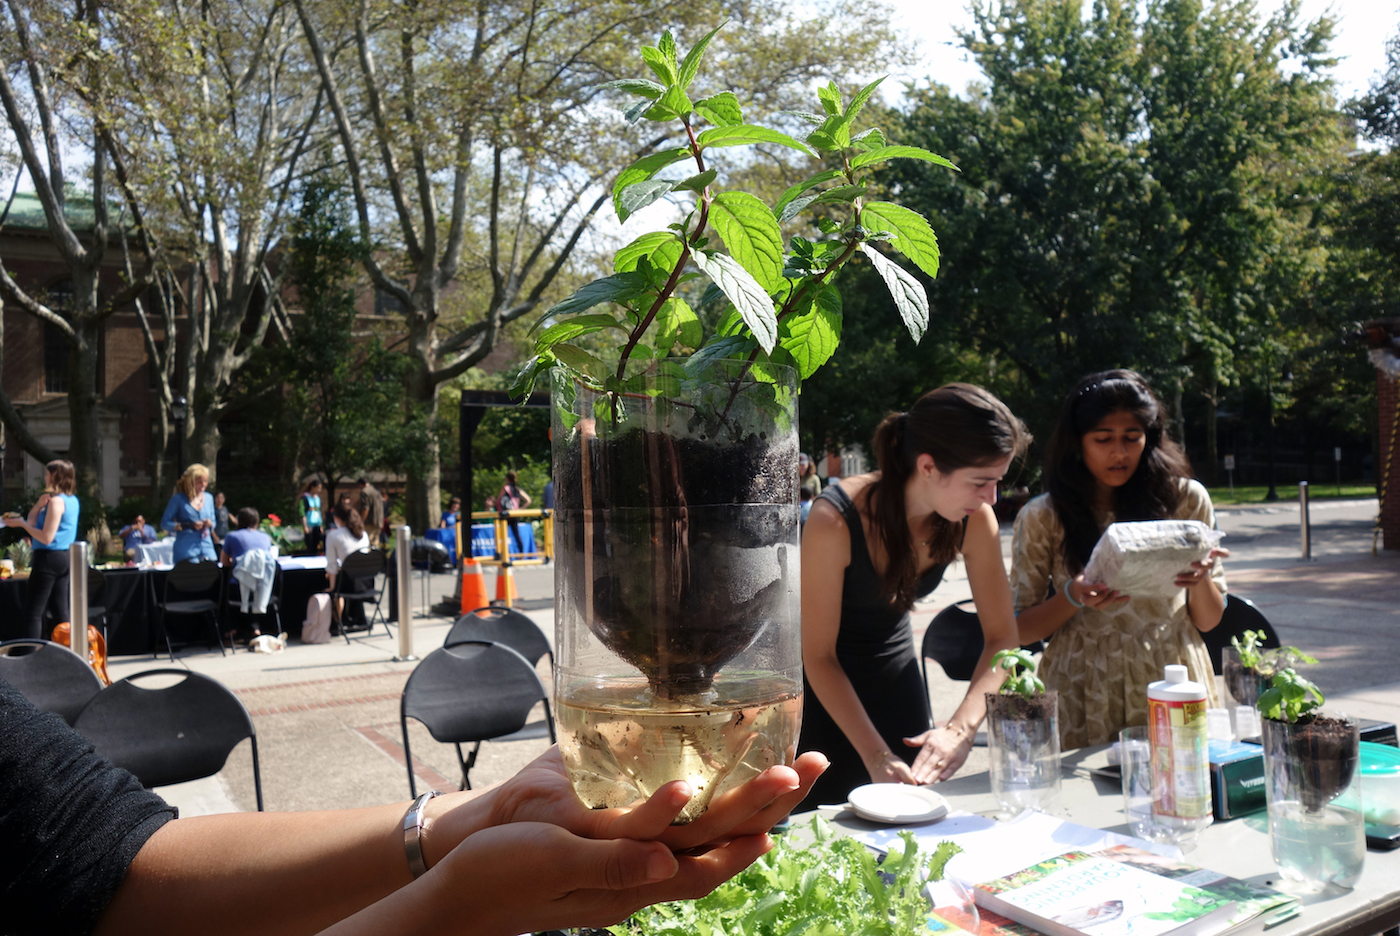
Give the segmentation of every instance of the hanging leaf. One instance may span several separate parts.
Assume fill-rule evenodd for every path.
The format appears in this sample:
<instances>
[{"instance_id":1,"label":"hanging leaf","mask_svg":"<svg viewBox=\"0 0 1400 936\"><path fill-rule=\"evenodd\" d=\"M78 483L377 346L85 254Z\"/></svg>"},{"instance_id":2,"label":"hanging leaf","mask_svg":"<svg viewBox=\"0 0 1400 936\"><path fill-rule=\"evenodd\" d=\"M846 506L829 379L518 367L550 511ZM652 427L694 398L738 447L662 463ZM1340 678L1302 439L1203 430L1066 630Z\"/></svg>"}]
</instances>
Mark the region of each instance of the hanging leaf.
<instances>
[{"instance_id":1,"label":"hanging leaf","mask_svg":"<svg viewBox=\"0 0 1400 936\"><path fill-rule=\"evenodd\" d=\"M921 284L895 263L887 258L871 245L862 242L859 249L871 259L872 264L885 282L895 302L904 323L916 343L920 341L928 326L929 310L927 296Z\"/></svg>"},{"instance_id":2,"label":"hanging leaf","mask_svg":"<svg viewBox=\"0 0 1400 936\"><path fill-rule=\"evenodd\" d=\"M724 293L733 304L765 353L770 352L776 343L777 321L770 296L745 268L728 255L703 252L693 254L697 265Z\"/></svg>"},{"instance_id":3,"label":"hanging leaf","mask_svg":"<svg viewBox=\"0 0 1400 936\"><path fill-rule=\"evenodd\" d=\"M783 245L782 233L778 221L765 203L747 192L722 192L714 198L709 217L733 258L749 271L768 294L776 290L782 281Z\"/></svg>"}]
</instances>

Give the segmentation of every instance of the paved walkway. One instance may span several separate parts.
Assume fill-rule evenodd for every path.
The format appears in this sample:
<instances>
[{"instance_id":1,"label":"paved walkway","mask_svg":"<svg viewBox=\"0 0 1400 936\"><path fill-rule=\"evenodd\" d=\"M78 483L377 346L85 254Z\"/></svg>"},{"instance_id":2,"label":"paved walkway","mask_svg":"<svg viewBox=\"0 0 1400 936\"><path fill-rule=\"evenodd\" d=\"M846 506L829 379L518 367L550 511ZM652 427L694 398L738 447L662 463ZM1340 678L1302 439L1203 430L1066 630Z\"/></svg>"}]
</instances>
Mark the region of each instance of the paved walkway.
<instances>
[{"instance_id":1,"label":"paved walkway","mask_svg":"<svg viewBox=\"0 0 1400 936\"><path fill-rule=\"evenodd\" d=\"M265 802L270 811L360 806L408 798L399 719L399 696L414 663L394 661L398 646L381 628L371 637L307 647L296 643L277 655L241 652L224 657L196 646L177 655L176 665L215 677L240 694L257 727ZM1364 717L1400 719L1400 550L1370 554L1376 501L1314 502L1311 513L1313 562L1301 562L1297 505L1222 509L1218 513L1232 553L1226 568L1230 590L1254 600L1287 643L1297 645L1320 658L1310 673L1338 708ZM217 777L160 790L187 815L253 808L250 744L243 743ZM420 787L454 788L458 774L452 745L438 744L414 721L409 732ZM546 747L544 741L485 744L472 778L482 785L504 779ZM553 640L552 567L516 570L522 607ZM955 565L931 600L915 609L916 640L936 611L970 595L964 571ZM453 619L418 609L412 626L414 651L419 658L441 644ZM967 684L950 682L932 664L930 694L936 718L946 718L961 700ZM168 658L120 657L109 665L113 679L169 664ZM453 593L453 575L443 573L429 578L429 604ZM978 750L967 769L985 767L985 752ZM1003 531L1003 547L1009 558L1009 528ZM416 581L411 598L421 601Z\"/></svg>"}]
</instances>

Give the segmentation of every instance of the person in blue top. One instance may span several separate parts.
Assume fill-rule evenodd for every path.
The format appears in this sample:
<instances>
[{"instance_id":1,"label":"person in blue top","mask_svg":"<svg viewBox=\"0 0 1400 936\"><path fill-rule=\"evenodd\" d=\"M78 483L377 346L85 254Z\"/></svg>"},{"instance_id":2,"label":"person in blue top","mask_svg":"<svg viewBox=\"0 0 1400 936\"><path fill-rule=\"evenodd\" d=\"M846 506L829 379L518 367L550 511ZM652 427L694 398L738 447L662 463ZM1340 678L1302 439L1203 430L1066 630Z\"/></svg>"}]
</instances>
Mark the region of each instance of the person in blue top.
<instances>
[{"instance_id":1,"label":"person in blue top","mask_svg":"<svg viewBox=\"0 0 1400 936\"><path fill-rule=\"evenodd\" d=\"M212 535L214 524L213 498L207 495L208 469L201 464L195 463L188 467L177 482L175 493L168 503L161 520L161 529L176 534L172 552L172 563L178 563L183 560L216 561Z\"/></svg>"},{"instance_id":2,"label":"person in blue top","mask_svg":"<svg viewBox=\"0 0 1400 936\"><path fill-rule=\"evenodd\" d=\"M125 558L130 562L135 561L139 547L155 542L156 536L154 530L145 523L144 516L138 514L134 521L121 529L118 534L123 544Z\"/></svg>"},{"instance_id":3,"label":"person in blue top","mask_svg":"<svg viewBox=\"0 0 1400 936\"><path fill-rule=\"evenodd\" d=\"M441 517L440 528L445 529L450 529L455 527L460 521L461 499L457 497L452 497L448 507L443 513Z\"/></svg>"},{"instance_id":4,"label":"person in blue top","mask_svg":"<svg viewBox=\"0 0 1400 936\"><path fill-rule=\"evenodd\" d=\"M324 525L322 511L322 484L319 478L313 476L306 483L298 499L298 510L304 535L304 550L312 554L319 554L324 537Z\"/></svg>"},{"instance_id":5,"label":"person in blue top","mask_svg":"<svg viewBox=\"0 0 1400 936\"><path fill-rule=\"evenodd\" d=\"M41 638L45 611L53 610L56 622L69 621L69 559L67 552L76 539L80 506L75 495L75 472L72 463L58 458L47 463L45 475L45 493L39 497L26 518L8 517L3 521L6 526L21 527L31 538L33 550L28 588L29 605L23 637Z\"/></svg>"}]
</instances>

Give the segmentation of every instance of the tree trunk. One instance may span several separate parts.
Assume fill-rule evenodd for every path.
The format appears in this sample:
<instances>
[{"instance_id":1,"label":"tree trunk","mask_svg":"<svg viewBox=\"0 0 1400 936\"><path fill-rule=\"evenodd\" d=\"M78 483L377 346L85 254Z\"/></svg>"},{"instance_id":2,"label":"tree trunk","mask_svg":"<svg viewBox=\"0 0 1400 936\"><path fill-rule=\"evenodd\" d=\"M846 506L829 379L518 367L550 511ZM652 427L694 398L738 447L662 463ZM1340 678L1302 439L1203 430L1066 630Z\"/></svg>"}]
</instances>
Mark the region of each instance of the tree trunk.
<instances>
[{"instance_id":1,"label":"tree trunk","mask_svg":"<svg viewBox=\"0 0 1400 936\"><path fill-rule=\"evenodd\" d=\"M1210 486L1218 486L1220 461L1218 447L1218 380L1212 375L1206 394L1206 465L1194 465L1197 474L1203 476Z\"/></svg>"},{"instance_id":2,"label":"tree trunk","mask_svg":"<svg viewBox=\"0 0 1400 936\"><path fill-rule=\"evenodd\" d=\"M441 508L440 484L441 480L440 443L435 432L428 432L427 439L426 463L423 471L408 471L404 503L405 521L417 535L434 525L433 519ZM438 411L438 396L439 384L431 380L425 371L416 371L408 377L408 404L427 417L431 425L435 425Z\"/></svg>"},{"instance_id":3,"label":"tree trunk","mask_svg":"<svg viewBox=\"0 0 1400 936\"><path fill-rule=\"evenodd\" d=\"M77 492L101 502L101 458L100 431L98 423L98 353L102 332L101 324L94 319L90 309L73 316L75 339L69 350L69 378L68 401L70 420L70 439L67 458L74 464ZM80 518L83 524L94 518Z\"/></svg>"}]
</instances>

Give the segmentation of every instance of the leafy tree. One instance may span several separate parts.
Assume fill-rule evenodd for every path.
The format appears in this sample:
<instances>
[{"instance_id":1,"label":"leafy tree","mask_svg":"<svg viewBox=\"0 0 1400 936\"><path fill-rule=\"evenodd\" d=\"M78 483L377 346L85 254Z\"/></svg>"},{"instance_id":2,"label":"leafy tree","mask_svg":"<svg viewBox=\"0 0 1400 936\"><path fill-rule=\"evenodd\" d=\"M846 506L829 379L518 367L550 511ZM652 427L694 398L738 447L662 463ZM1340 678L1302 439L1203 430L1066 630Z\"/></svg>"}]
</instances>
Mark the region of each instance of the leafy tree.
<instances>
[{"instance_id":1,"label":"leafy tree","mask_svg":"<svg viewBox=\"0 0 1400 936\"><path fill-rule=\"evenodd\" d=\"M706 6L678 2L569 4L512 2L464 5L432 0L403 5L376 0L352 6L321 0L294 1L331 112L354 196L361 239L378 246L362 260L375 289L401 307L407 333L408 396L435 419L440 386L486 361L509 323L542 308L549 296L565 292L567 268L607 198L609 168L667 144L667 135L641 136L627 124L607 118L610 91L602 89L637 41L653 39L657 21L698 34L730 16L738 21L715 47L718 87L748 87L761 110L779 110L815 76L845 79L880 59L892 40L882 11L837 2L826 19L809 22L770 0ZM438 449L432 444L430 468L409 477L408 522L416 527L434 519L439 497ZM472 283L477 300L455 314L444 298L457 280ZM780 187L782 160L765 153L772 162L757 173Z\"/></svg>"}]
</instances>

